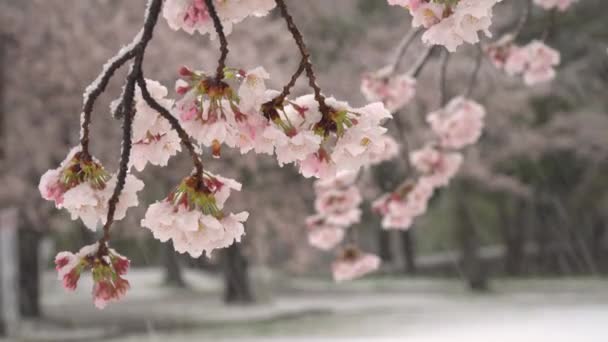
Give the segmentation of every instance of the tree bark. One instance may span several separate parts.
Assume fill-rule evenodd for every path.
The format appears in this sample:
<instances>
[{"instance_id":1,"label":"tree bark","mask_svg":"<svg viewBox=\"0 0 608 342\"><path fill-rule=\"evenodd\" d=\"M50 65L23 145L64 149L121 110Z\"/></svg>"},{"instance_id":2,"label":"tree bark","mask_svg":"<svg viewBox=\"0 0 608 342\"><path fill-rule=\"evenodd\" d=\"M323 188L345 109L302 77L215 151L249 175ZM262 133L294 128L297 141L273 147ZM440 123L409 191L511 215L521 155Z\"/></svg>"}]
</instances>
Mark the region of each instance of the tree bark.
<instances>
[{"instance_id":1,"label":"tree bark","mask_svg":"<svg viewBox=\"0 0 608 342\"><path fill-rule=\"evenodd\" d=\"M164 284L170 286L174 287L183 288L187 286L183 278L182 267L179 261L178 256L174 249L172 240L163 244L163 261L165 268L165 275Z\"/></svg>"},{"instance_id":2,"label":"tree bark","mask_svg":"<svg viewBox=\"0 0 608 342\"><path fill-rule=\"evenodd\" d=\"M488 290L487 274L483 262L479 256L479 251L480 245L478 236L466 202L462 199L461 195L461 199L457 200L456 216L458 224L458 237L462 248L461 265L463 274L471 290L478 292Z\"/></svg>"},{"instance_id":3,"label":"tree bark","mask_svg":"<svg viewBox=\"0 0 608 342\"><path fill-rule=\"evenodd\" d=\"M400 232L402 246L405 263L405 273L412 275L416 273L415 253L414 240L414 234L412 229Z\"/></svg>"},{"instance_id":4,"label":"tree bark","mask_svg":"<svg viewBox=\"0 0 608 342\"><path fill-rule=\"evenodd\" d=\"M224 301L229 304L242 304L254 302L254 297L251 288L248 270L248 266L246 258L242 255L242 245L235 243L224 250L223 260L224 278Z\"/></svg>"},{"instance_id":5,"label":"tree bark","mask_svg":"<svg viewBox=\"0 0 608 342\"><path fill-rule=\"evenodd\" d=\"M524 244L524 227L526 219L524 216L525 214L525 203L517 203L515 212L511 215L508 209L508 202L503 201L500 206L500 214L501 224L503 227L503 234L506 250L504 264L506 274L513 276L521 275L523 270Z\"/></svg>"},{"instance_id":6,"label":"tree bark","mask_svg":"<svg viewBox=\"0 0 608 342\"><path fill-rule=\"evenodd\" d=\"M378 252L379 256L383 262L391 262L393 258L392 256L390 242L390 233L386 230L379 227L378 232Z\"/></svg>"},{"instance_id":7,"label":"tree bark","mask_svg":"<svg viewBox=\"0 0 608 342\"><path fill-rule=\"evenodd\" d=\"M40 294L39 245L41 237L41 233L29 227L21 227L18 232L19 237L19 304L22 317L37 318L41 316L40 301Z\"/></svg>"}]
</instances>

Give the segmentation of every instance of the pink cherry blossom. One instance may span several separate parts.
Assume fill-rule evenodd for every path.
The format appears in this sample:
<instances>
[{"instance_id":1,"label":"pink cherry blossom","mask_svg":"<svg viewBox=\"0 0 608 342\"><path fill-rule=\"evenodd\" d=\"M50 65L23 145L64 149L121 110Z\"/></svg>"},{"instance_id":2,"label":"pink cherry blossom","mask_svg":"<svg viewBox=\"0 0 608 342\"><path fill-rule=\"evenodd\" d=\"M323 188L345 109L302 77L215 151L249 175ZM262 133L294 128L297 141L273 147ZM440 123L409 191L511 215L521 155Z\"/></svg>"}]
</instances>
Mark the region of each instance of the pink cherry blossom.
<instances>
[{"instance_id":1,"label":"pink cherry blossom","mask_svg":"<svg viewBox=\"0 0 608 342\"><path fill-rule=\"evenodd\" d=\"M524 75L524 80L527 85L532 85L549 81L553 79L556 73L554 67L560 63L560 56L559 52L549 47L540 41L533 41L525 47L529 56L528 67Z\"/></svg>"},{"instance_id":2,"label":"pink cherry blossom","mask_svg":"<svg viewBox=\"0 0 608 342\"><path fill-rule=\"evenodd\" d=\"M387 77L380 77L377 75L369 73L363 75L361 85L361 90L365 97L369 101L381 101L385 105L386 109L393 113L402 108L414 98L415 92L416 80L407 74L395 75Z\"/></svg>"},{"instance_id":3,"label":"pink cherry blossom","mask_svg":"<svg viewBox=\"0 0 608 342\"><path fill-rule=\"evenodd\" d=\"M577 0L534 0L534 3L539 6L546 10L557 9L562 12L566 10L573 4L579 1Z\"/></svg>"},{"instance_id":4,"label":"pink cherry blossom","mask_svg":"<svg viewBox=\"0 0 608 342\"><path fill-rule=\"evenodd\" d=\"M306 221L308 236L308 240L310 245L319 249L327 251L333 248L343 241L345 234L345 229L328 223L324 216L320 214L307 217Z\"/></svg>"},{"instance_id":5,"label":"pink cherry blossom","mask_svg":"<svg viewBox=\"0 0 608 342\"><path fill-rule=\"evenodd\" d=\"M535 84L548 82L554 78L556 74L555 68L560 62L560 53L556 50L552 49L541 41L535 40L524 46L517 46L508 41L502 45L494 45L489 48L488 53L496 55L497 51L500 51L501 57L505 61L501 64L495 63L498 68L502 68L508 74L512 76L518 75L522 75L525 83L530 86Z\"/></svg>"},{"instance_id":6,"label":"pink cherry blossom","mask_svg":"<svg viewBox=\"0 0 608 342\"><path fill-rule=\"evenodd\" d=\"M393 229L402 230L409 229L416 217L421 215L426 212L428 206L428 202L432 196L435 186L433 182L426 177L422 177L414 184L407 184L399 189L394 193L382 196L372 204L375 211L383 215L382 226L386 229Z\"/></svg>"},{"instance_id":7,"label":"pink cherry blossom","mask_svg":"<svg viewBox=\"0 0 608 342\"><path fill-rule=\"evenodd\" d=\"M461 166L463 158L460 153L450 152L442 152L430 146L426 146L423 148L410 153L410 159L414 167L420 172L424 174L425 179L432 183L436 187L444 186L448 184L451 178L453 178Z\"/></svg>"},{"instance_id":8,"label":"pink cherry blossom","mask_svg":"<svg viewBox=\"0 0 608 342\"><path fill-rule=\"evenodd\" d=\"M227 247L240 240L245 233L243 224L249 215L246 211L238 214L225 213L221 210L232 191L239 191L241 187L240 183L228 178L206 173L203 180L203 189L194 176L186 177L176 189L165 199L149 206L141 225L151 230L154 237L162 242L172 240L176 251L189 254L193 257L199 257L205 252L208 257L213 250Z\"/></svg>"},{"instance_id":9,"label":"pink cherry blossom","mask_svg":"<svg viewBox=\"0 0 608 342\"><path fill-rule=\"evenodd\" d=\"M429 45L443 45L451 52L455 51L457 47L465 42L467 43L474 44L479 42L479 31L483 32L486 36L490 37L491 35L489 28L492 22L492 10L493 6L502 0L459 0L455 6L440 4L433 2L424 2L410 7L410 12L413 16L412 25L414 27L422 26L427 29L422 36L422 41Z\"/></svg>"},{"instance_id":10,"label":"pink cherry blossom","mask_svg":"<svg viewBox=\"0 0 608 342\"><path fill-rule=\"evenodd\" d=\"M109 174L95 158L84 158L79 148L73 148L66 158L57 169L47 171L41 178L39 189L43 198L54 201L57 208L64 208L69 212L73 221L80 218L89 229L95 230L99 223L104 224L107 218L108 202L113 193L116 182L116 177ZM114 219L119 220L125 217L127 209L138 204L137 192L143 189L144 183L129 173L125 180L125 186L119 198L116 208Z\"/></svg>"},{"instance_id":11,"label":"pink cherry blossom","mask_svg":"<svg viewBox=\"0 0 608 342\"><path fill-rule=\"evenodd\" d=\"M360 252L359 250L352 248L347 248L332 264L332 271L334 279L337 282L352 280L361 277L378 269L380 262L380 258L373 254Z\"/></svg>"},{"instance_id":12,"label":"pink cherry blossom","mask_svg":"<svg viewBox=\"0 0 608 342\"><path fill-rule=\"evenodd\" d=\"M457 149L476 142L481 135L484 123L485 110L480 104L462 97L456 97L449 102L446 107L439 110L428 115L427 119L432 129L439 138L441 147L453 148Z\"/></svg>"},{"instance_id":13,"label":"pink cherry blossom","mask_svg":"<svg viewBox=\"0 0 608 342\"><path fill-rule=\"evenodd\" d=\"M204 0L166 0L164 8L163 15L172 29L177 30L181 29L191 34L196 31L202 34L210 33L215 37L215 31L212 20ZM249 16L254 16L258 17L266 15L275 5L274 1L270 0L215 0L214 3L216 10L224 28L226 34L230 33L232 29L232 25L241 21Z\"/></svg>"},{"instance_id":14,"label":"pink cherry blossom","mask_svg":"<svg viewBox=\"0 0 608 342\"><path fill-rule=\"evenodd\" d=\"M391 160L398 156L400 147L396 140L388 135L385 135L380 138L380 145L384 145L381 148L372 150L369 157L369 161L371 165L375 165L386 161Z\"/></svg>"},{"instance_id":15,"label":"pink cherry blossom","mask_svg":"<svg viewBox=\"0 0 608 342\"><path fill-rule=\"evenodd\" d=\"M99 243L82 247L79 252L75 254L68 252L61 252L57 254L55 261L59 279L61 280L65 289L73 292L76 288L82 272L86 270L90 270L93 278L93 299L95 306L99 309L103 309L110 301L118 301L123 298L130 287L129 283L126 279L122 278L128 271L131 262L125 257L119 254L114 250L106 246L103 250L99 248Z\"/></svg>"},{"instance_id":16,"label":"pink cherry blossom","mask_svg":"<svg viewBox=\"0 0 608 342\"><path fill-rule=\"evenodd\" d=\"M132 142L133 140L131 163L138 171L142 171L147 163L154 165L166 166L170 157L181 151L181 142L177 133L172 128L169 122L148 106L141 96L141 91L137 88L135 100L135 104L136 113L134 117ZM150 80L146 80L147 87L152 97L159 103L168 109L174 104L171 100L165 98L168 92L166 88L156 81Z\"/></svg>"},{"instance_id":17,"label":"pink cherry blossom","mask_svg":"<svg viewBox=\"0 0 608 342\"><path fill-rule=\"evenodd\" d=\"M345 189L332 189L319 194L315 202L315 207L318 213L325 216L328 223L340 226L347 226L360 221L361 214L361 210L358 208L362 201L362 198L358 188L354 186L351 186Z\"/></svg>"}]
</instances>

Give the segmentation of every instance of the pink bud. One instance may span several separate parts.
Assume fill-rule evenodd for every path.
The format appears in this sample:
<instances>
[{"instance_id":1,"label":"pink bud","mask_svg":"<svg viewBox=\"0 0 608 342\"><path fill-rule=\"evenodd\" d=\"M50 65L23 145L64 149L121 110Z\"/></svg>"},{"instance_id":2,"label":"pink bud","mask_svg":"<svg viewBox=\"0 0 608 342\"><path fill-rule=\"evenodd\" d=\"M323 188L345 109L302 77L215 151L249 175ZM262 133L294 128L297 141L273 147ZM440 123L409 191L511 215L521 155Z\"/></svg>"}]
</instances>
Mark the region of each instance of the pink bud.
<instances>
[{"instance_id":1,"label":"pink bud","mask_svg":"<svg viewBox=\"0 0 608 342\"><path fill-rule=\"evenodd\" d=\"M193 74L192 70L191 70L185 66L182 66L179 70L179 75L183 77L191 77Z\"/></svg>"},{"instance_id":2,"label":"pink bud","mask_svg":"<svg viewBox=\"0 0 608 342\"><path fill-rule=\"evenodd\" d=\"M190 92L191 87L189 86L178 86L176 90L179 95L185 95L189 90Z\"/></svg>"}]
</instances>

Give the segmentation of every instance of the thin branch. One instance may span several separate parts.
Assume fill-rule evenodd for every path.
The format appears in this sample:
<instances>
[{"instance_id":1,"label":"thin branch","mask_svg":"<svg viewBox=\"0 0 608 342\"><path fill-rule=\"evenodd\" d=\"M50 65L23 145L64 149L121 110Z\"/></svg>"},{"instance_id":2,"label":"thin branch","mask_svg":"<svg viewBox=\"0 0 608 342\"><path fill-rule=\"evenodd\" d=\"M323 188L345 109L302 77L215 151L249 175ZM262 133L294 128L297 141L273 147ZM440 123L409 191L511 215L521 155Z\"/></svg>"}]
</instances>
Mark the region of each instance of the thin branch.
<instances>
[{"instance_id":1,"label":"thin branch","mask_svg":"<svg viewBox=\"0 0 608 342\"><path fill-rule=\"evenodd\" d=\"M482 45L477 44L477 55L475 59L475 65L473 70L465 93L465 97L470 97L474 88L474 86L477 80L482 64L483 60L484 52L481 46Z\"/></svg>"},{"instance_id":2,"label":"thin branch","mask_svg":"<svg viewBox=\"0 0 608 342\"><path fill-rule=\"evenodd\" d=\"M106 222L103 228L104 232L103 236L100 240L99 254L102 255L107 247L107 243L110 237L110 228L113 222L117 203L124 187L129 167L129 162L132 145L132 131L133 119L135 112L133 108L136 80L142 76L142 66L145 50L149 41L152 39L153 31L158 19L159 14L162 7L163 0L151 0L147 9L141 41L135 50L135 57L133 65L127 78L127 82L123 96L122 103L125 110L123 125L123 136L121 156L115 189L111 197L108 202L108 210Z\"/></svg>"},{"instance_id":3,"label":"thin branch","mask_svg":"<svg viewBox=\"0 0 608 342\"><path fill-rule=\"evenodd\" d=\"M439 77L440 87L440 107L443 107L447 102L447 75L448 63L450 58L450 54L446 48L442 50L441 62L440 73Z\"/></svg>"},{"instance_id":4,"label":"thin branch","mask_svg":"<svg viewBox=\"0 0 608 342\"><path fill-rule=\"evenodd\" d=\"M153 98L149 92L149 91L142 73L137 79L137 83L141 91L142 97L147 104L155 111L157 112L170 123L172 127L177 133L180 138L182 143L186 148L191 156L195 167L196 177L199 182L199 186L203 186L202 180L203 174L203 164L189 136L180 124L178 120L164 107Z\"/></svg>"},{"instance_id":5,"label":"thin branch","mask_svg":"<svg viewBox=\"0 0 608 342\"><path fill-rule=\"evenodd\" d=\"M419 57L412 67L407 73L410 77L417 78L424 67L430 58L432 54L432 53L436 48L436 46L430 46L432 47L427 47L427 48Z\"/></svg>"},{"instance_id":6,"label":"thin branch","mask_svg":"<svg viewBox=\"0 0 608 342\"><path fill-rule=\"evenodd\" d=\"M400 41L391 62L384 71L385 72L390 75L391 74L398 70L400 64L403 59L403 57L407 51L414 39L421 30L422 29L416 28L417 29L411 28L408 32Z\"/></svg>"},{"instance_id":7,"label":"thin branch","mask_svg":"<svg viewBox=\"0 0 608 342\"><path fill-rule=\"evenodd\" d=\"M548 18L548 24L543 33L541 39L544 43L545 42L550 39L550 38L554 32L556 26L557 12L554 8L547 14Z\"/></svg>"},{"instance_id":8,"label":"thin branch","mask_svg":"<svg viewBox=\"0 0 608 342\"><path fill-rule=\"evenodd\" d=\"M515 39L521 32L525 26L529 19L531 15L532 5L532 0L524 0L526 5L522 6L522 10L520 14L520 19L512 32L513 39Z\"/></svg>"},{"instance_id":9,"label":"thin branch","mask_svg":"<svg viewBox=\"0 0 608 342\"><path fill-rule=\"evenodd\" d=\"M396 128L403 143L404 159L405 165L406 171L405 169L406 179L412 170L409 156L409 150L410 150L408 137L407 137L405 124L400 116L400 112L398 112L392 117Z\"/></svg>"},{"instance_id":10,"label":"thin branch","mask_svg":"<svg viewBox=\"0 0 608 342\"><path fill-rule=\"evenodd\" d=\"M276 105L279 105L283 103L286 97L289 96L291 89L295 84L297 80L305 70L305 60L303 57L299 65L297 70L296 71L291 77L289 81L283 88L282 92L276 97L271 101Z\"/></svg>"},{"instance_id":11,"label":"thin branch","mask_svg":"<svg viewBox=\"0 0 608 342\"><path fill-rule=\"evenodd\" d=\"M128 61L135 57L136 51L141 44L143 31L140 31L135 37L131 43L124 47L104 65L102 71L92 83L86 88L84 95L84 102L81 121L81 133L80 142L84 158L90 159L89 146L89 141L91 117L94 106L97 99L105 90L110 80L116 71Z\"/></svg>"},{"instance_id":12,"label":"thin branch","mask_svg":"<svg viewBox=\"0 0 608 342\"><path fill-rule=\"evenodd\" d=\"M318 103L320 112L322 113L324 118L327 118L329 114L330 108L325 102L325 97L322 95L320 87L316 84L316 76L314 72L312 64L310 60L310 55L304 42L302 35L294 22L293 18L289 13L284 0L275 0L282 16L285 20L288 28L294 39L304 61L304 66L309 82L310 87L314 90L315 99Z\"/></svg>"},{"instance_id":13,"label":"thin branch","mask_svg":"<svg viewBox=\"0 0 608 342\"><path fill-rule=\"evenodd\" d=\"M205 0L206 5L214 24L214 26L220 42L220 55L217 68L216 75L216 81L221 81L224 77L224 70L226 66L226 59L229 52L228 48L228 44L221 21L217 13L213 0Z\"/></svg>"}]
</instances>

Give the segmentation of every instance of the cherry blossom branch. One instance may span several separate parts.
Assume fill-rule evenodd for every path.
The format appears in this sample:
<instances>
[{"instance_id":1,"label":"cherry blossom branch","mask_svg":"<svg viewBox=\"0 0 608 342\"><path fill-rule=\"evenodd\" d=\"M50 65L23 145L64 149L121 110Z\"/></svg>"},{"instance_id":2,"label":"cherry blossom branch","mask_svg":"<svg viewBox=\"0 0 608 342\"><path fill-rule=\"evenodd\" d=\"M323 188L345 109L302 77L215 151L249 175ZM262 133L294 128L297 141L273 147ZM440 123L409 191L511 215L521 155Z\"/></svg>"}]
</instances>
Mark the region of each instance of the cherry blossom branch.
<instances>
[{"instance_id":1,"label":"cherry blossom branch","mask_svg":"<svg viewBox=\"0 0 608 342\"><path fill-rule=\"evenodd\" d=\"M443 107L447 102L447 75L448 63L450 58L450 54L448 50L443 49L442 54L439 80L440 84L440 94L439 98L440 102L440 107Z\"/></svg>"},{"instance_id":2,"label":"cherry blossom branch","mask_svg":"<svg viewBox=\"0 0 608 342\"><path fill-rule=\"evenodd\" d=\"M554 8L548 14L548 20L549 22L542 35L541 38L542 41L547 41L550 37L552 34L555 27L556 22L557 12Z\"/></svg>"},{"instance_id":3,"label":"cherry blossom branch","mask_svg":"<svg viewBox=\"0 0 608 342\"><path fill-rule=\"evenodd\" d=\"M84 100L81 122L81 135L80 142L82 150L83 158L90 159L89 146L89 141L91 117L94 106L97 99L105 90L110 80L116 71L128 61L135 57L136 51L142 43L143 31L140 31L135 37L131 43L119 50L119 52L106 63L97 78L87 87L83 96Z\"/></svg>"},{"instance_id":4,"label":"cherry blossom branch","mask_svg":"<svg viewBox=\"0 0 608 342\"><path fill-rule=\"evenodd\" d=\"M214 26L220 42L220 55L217 68L216 75L216 81L221 81L224 77L224 70L226 66L226 59L229 52L228 48L228 44L221 21L217 13L213 0L205 0L206 5L210 15L213 21Z\"/></svg>"},{"instance_id":5,"label":"cherry blossom branch","mask_svg":"<svg viewBox=\"0 0 608 342\"><path fill-rule=\"evenodd\" d=\"M291 77L289 81L283 88L282 92L271 101L276 105L282 104L287 96L289 96L291 89L295 84L297 80L305 70L305 63L306 63L303 57L296 71Z\"/></svg>"},{"instance_id":6,"label":"cherry blossom branch","mask_svg":"<svg viewBox=\"0 0 608 342\"><path fill-rule=\"evenodd\" d=\"M529 19L531 14L532 8L532 0L524 0L525 2L525 6L522 6L522 11L520 14L520 18L517 24L512 33L514 39L519 35L525 26Z\"/></svg>"},{"instance_id":7,"label":"cherry blossom branch","mask_svg":"<svg viewBox=\"0 0 608 342\"><path fill-rule=\"evenodd\" d=\"M141 91L142 97L147 104L169 122L180 138L183 145L185 146L192 158L195 168L198 185L202 186L203 173L204 169L202 161L193 144L189 136L175 117L164 107L153 98L149 92L142 72L137 79L137 83Z\"/></svg>"},{"instance_id":8,"label":"cherry blossom branch","mask_svg":"<svg viewBox=\"0 0 608 342\"><path fill-rule=\"evenodd\" d=\"M103 228L104 233L99 242L99 254L102 255L107 251L107 243L110 237L110 229L113 222L117 204L120 196L124 187L129 167L129 162L132 145L132 129L134 113L134 98L137 79L141 77L142 73L142 66L145 50L149 41L152 39L153 31L158 19L159 14L162 7L163 0L150 0L145 18L141 40L134 50L135 57L134 62L127 78L127 83L123 94L122 103L124 112L122 149L117 180L113 193L108 202L108 210L106 222Z\"/></svg>"},{"instance_id":9,"label":"cherry blossom branch","mask_svg":"<svg viewBox=\"0 0 608 342\"><path fill-rule=\"evenodd\" d=\"M322 95L321 90L316 81L316 76L314 72L313 66L310 60L310 55L304 42L303 38L292 17L289 13L284 0L275 0L276 3L280 11L282 17L285 19L288 29L292 35L300 52L304 62L304 68L309 81L309 85L314 91L314 95L315 99L319 105L319 110L323 115L324 119L329 116L330 107L325 102L325 97Z\"/></svg>"},{"instance_id":10,"label":"cherry blossom branch","mask_svg":"<svg viewBox=\"0 0 608 342\"><path fill-rule=\"evenodd\" d=\"M407 73L410 77L417 78L420 73L430 58L432 54L432 52L438 47L436 46L430 46L432 47L427 47L427 48L423 53L417 60L411 68Z\"/></svg>"},{"instance_id":11,"label":"cherry blossom branch","mask_svg":"<svg viewBox=\"0 0 608 342\"><path fill-rule=\"evenodd\" d=\"M482 65L484 54L484 52L481 46L482 45L477 44L477 55L475 59L475 65L473 70L465 93L465 97L469 98L471 95L478 77Z\"/></svg>"},{"instance_id":12,"label":"cherry blossom branch","mask_svg":"<svg viewBox=\"0 0 608 342\"><path fill-rule=\"evenodd\" d=\"M414 29L410 29L406 35L402 39L399 43L391 62L386 68L381 71L388 75L392 74L398 69L400 64L403 59L403 57L407 51L414 39L421 30L421 29L418 28Z\"/></svg>"}]
</instances>

